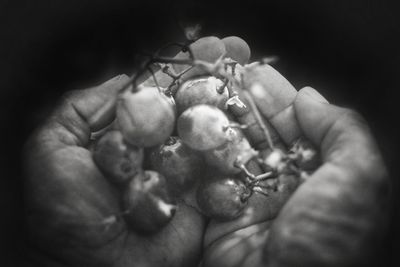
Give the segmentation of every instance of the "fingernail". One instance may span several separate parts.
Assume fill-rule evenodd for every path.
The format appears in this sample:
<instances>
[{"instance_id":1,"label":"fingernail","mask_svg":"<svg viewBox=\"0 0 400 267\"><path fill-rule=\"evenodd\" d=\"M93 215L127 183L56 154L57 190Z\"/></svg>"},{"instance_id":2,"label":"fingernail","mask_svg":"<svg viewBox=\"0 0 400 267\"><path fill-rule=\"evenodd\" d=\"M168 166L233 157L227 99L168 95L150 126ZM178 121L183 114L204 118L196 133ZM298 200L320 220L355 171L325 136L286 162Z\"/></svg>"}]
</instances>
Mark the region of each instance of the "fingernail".
<instances>
[{"instance_id":1,"label":"fingernail","mask_svg":"<svg viewBox=\"0 0 400 267\"><path fill-rule=\"evenodd\" d=\"M306 87L302 89L303 93L313 100L318 102L320 103L324 103L328 104L329 102L317 91L311 87Z\"/></svg>"}]
</instances>

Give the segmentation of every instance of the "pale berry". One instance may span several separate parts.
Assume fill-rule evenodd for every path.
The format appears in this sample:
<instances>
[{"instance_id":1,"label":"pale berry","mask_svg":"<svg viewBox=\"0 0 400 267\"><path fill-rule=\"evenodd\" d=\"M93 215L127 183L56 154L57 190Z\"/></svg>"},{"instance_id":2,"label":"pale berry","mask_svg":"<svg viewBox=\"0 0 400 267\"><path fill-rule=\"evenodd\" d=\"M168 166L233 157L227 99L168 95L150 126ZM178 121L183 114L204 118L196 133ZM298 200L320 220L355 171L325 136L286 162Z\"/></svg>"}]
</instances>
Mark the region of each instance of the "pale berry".
<instances>
[{"instance_id":1,"label":"pale berry","mask_svg":"<svg viewBox=\"0 0 400 267\"><path fill-rule=\"evenodd\" d=\"M124 192L123 197L124 218L127 222L128 226L140 233L151 233L156 232L166 225L174 216L176 209L176 203L168 189L165 178L160 174L154 171L145 171L138 174L132 179Z\"/></svg>"}]
</instances>

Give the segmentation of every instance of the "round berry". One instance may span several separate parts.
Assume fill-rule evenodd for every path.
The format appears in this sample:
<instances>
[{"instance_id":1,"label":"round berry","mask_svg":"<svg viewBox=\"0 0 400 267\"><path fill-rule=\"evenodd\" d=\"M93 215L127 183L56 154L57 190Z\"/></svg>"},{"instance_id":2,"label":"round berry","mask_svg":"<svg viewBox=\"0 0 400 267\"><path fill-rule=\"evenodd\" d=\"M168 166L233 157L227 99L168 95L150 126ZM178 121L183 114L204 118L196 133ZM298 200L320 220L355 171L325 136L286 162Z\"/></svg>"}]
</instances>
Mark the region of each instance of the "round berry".
<instances>
[{"instance_id":1,"label":"round berry","mask_svg":"<svg viewBox=\"0 0 400 267\"><path fill-rule=\"evenodd\" d=\"M143 149L136 147L125 142L120 131L109 131L99 138L94 146L92 153L94 161L98 167L111 182L119 184L125 183L135 176L141 169L144 155Z\"/></svg>"},{"instance_id":2,"label":"round berry","mask_svg":"<svg viewBox=\"0 0 400 267\"><path fill-rule=\"evenodd\" d=\"M234 219L241 215L247 204L248 197L250 196L250 191L243 182L237 179L229 178L223 178L217 177L217 178L205 180L199 187L196 195L198 204L202 212L213 219L220 221L225 221Z\"/></svg>"},{"instance_id":3,"label":"round berry","mask_svg":"<svg viewBox=\"0 0 400 267\"><path fill-rule=\"evenodd\" d=\"M176 204L169 191L164 177L159 173L152 171L145 171L138 174L131 180L124 193L123 198L124 217L130 227L140 233L153 233L159 230L169 222L174 216L176 209Z\"/></svg>"},{"instance_id":4,"label":"round berry","mask_svg":"<svg viewBox=\"0 0 400 267\"><path fill-rule=\"evenodd\" d=\"M200 104L206 104L210 105L215 106L221 109L224 109L225 104L229 97L229 93L227 88L224 84L224 82L213 76L207 77L199 78L187 81L181 85L176 94L175 93L175 98L178 114L180 114L190 107Z\"/></svg>"},{"instance_id":5,"label":"round berry","mask_svg":"<svg viewBox=\"0 0 400 267\"><path fill-rule=\"evenodd\" d=\"M151 152L150 157L151 167L155 170L163 174L167 180L167 182L172 192L176 193L180 193L185 190L190 188L202 175L205 166L202 157L195 151L186 146L179 137L170 137L164 144L157 147Z\"/></svg>"},{"instance_id":6,"label":"round berry","mask_svg":"<svg viewBox=\"0 0 400 267\"><path fill-rule=\"evenodd\" d=\"M208 105L201 104L203 105L197 105L190 108L183 112L179 118L177 123L178 133L183 142L193 149L198 150L207 150L215 148L222 145L227 142L232 134L232 130L229 126L229 121L225 114L218 108Z\"/></svg>"},{"instance_id":7,"label":"round berry","mask_svg":"<svg viewBox=\"0 0 400 267\"><path fill-rule=\"evenodd\" d=\"M219 170L221 173L229 175L230 174L238 174L242 170L236 166L245 165L253 157L257 156L257 152L251 147L248 141L241 132L237 129L232 129L234 133L231 137L234 137L223 145L214 149L210 150L204 152L204 156L207 163L212 166Z\"/></svg>"},{"instance_id":8,"label":"round berry","mask_svg":"<svg viewBox=\"0 0 400 267\"><path fill-rule=\"evenodd\" d=\"M149 87L139 86L138 91L134 92L128 91L119 97L117 105L117 117L120 129L127 141L132 144L141 147L147 147L156 145L164 142L170 135L174 129L175 121L175 109L170 98L160 93L156 87Z\"/></svg>"},{"instance_id":9,"label":"round berry","mask_svg":"<svg viewBox=\"0 0 400 267\"><path fill-rule=\"evenodd\" d=\"M243 65L247 63L250 58L251 53L249 45L241 38L236 36L230 36L222 39L225 45L226 51L226 57L229 57L235 60L240 64Z\"/></svg>"}]
</instances>

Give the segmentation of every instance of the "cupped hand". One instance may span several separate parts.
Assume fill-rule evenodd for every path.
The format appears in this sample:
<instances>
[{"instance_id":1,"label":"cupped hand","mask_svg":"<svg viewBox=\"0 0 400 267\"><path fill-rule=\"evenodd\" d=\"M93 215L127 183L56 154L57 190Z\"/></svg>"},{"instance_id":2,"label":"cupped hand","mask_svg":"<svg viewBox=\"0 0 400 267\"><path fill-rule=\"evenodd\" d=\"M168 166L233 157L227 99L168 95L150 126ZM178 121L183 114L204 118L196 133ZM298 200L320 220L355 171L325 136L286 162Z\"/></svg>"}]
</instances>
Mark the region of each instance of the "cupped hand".
<instances>
[{"instance_id":1,"label":"cupped hand","mask_svg":"<svg viewBox=\"0 0 400 267\"><path fill-rule=\"evenodd\" d=\"M278 191L266 197L256 193L250 198L248 206L242 216L235 220L226 223L210 222L205 234L203 266L360 266L368 266L375 263L385 230L389 205L390 191L387 171L378 148L364 119L355 111L329 104L327 100L314 89L309 87L304 88L297 92L287 80L269 65L264 65L245 78L244 84L248 87L271 132L276 147L289 146L298 140L308 140L321 152L322 164L313 174L300 184L298 179L291 176L280 176ZM262 86L251 86L256 83Z\"/></svg>"},{"instance_id":2,"label":"cupped hand","mask_svg":"<svg viewBox=\"0 0 400 267\"><path fill-rule=\"evenodd\" d=\"M154 235L141 235L130 230L122 219L110 221L113 216L121 213L120 198L116 189L107 180L94 163L88 148L91 134L109 125L115 119L115 104L118 92L130 79L125 75L120 75L94 88L74 91L67 94L59 106L40 128L33 134L26 146L26 191L27 219L31 241L35 250L32 254L41 266L53 266L57 264L64 266L195 266L200 259L206 219L192 207L180 200L175 216L167 226ZM192 44L191 48L196 58L213 63L226 52L224 43L216 37L205 37ZM159 71L156 75L159 85L171 83L171 77ZM201 70L194 68L185 74L183 80L200 74ZM188 57L188 53L180 52L176 58ZM149 84L155 83L151 75L145 82Z\"/></svg>"}]
</instances>

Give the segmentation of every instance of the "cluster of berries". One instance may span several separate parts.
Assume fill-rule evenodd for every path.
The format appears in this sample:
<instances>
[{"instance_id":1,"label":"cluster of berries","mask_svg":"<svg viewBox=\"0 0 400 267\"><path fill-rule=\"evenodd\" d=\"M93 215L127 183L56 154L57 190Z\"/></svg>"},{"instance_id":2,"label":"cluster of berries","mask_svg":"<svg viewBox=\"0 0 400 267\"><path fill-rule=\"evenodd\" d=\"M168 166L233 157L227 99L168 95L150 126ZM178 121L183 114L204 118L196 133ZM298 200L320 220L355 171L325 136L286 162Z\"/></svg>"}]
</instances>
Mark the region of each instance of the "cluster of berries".
<instances>
[{"instance_id":1,"label":"cluster of berries","mask_svg":"<svg viewBox=\"0 0 400 267\"><path fill-rule=\"evenodd\" d=\"M243 80L266 63L260 62L244 65L230 58L222 57L212 63L198 60L190 56L187 60L161 59L152 58L151 64L159 66L161 72L171 78L170 84L166 87L161 86L151 68L153 79L140 85L134 84L135 76L120 93L117 101L116 120L112 127L98 136L92 149L94 161L107 178L121 189L123 211L118 215L124 218L132 228L139 232L150 233L158 230L169 222L175 214L177 199L192 189L196 190L197 208L205 215L220 221L231 220L240 216L247 204L248 200L254 193L266 195L277 188L279 175L295 174L300 180L307 178L307 171L312 170L317 163L315 151L312 147L305 147L303 142L296 143L290 150L284 151L275 147L270 133L271 127L261 116ZM180 78L194 68L201 69L203 75L192 77L183 83ZM173 71L173 64L181 64L188 67L178 74ZM254 145L263 142L265 149L257 150ZM249 86L260 86L257 82ZM189 46L186 52L191 55Z\"/></svg>"}]
</instances>

